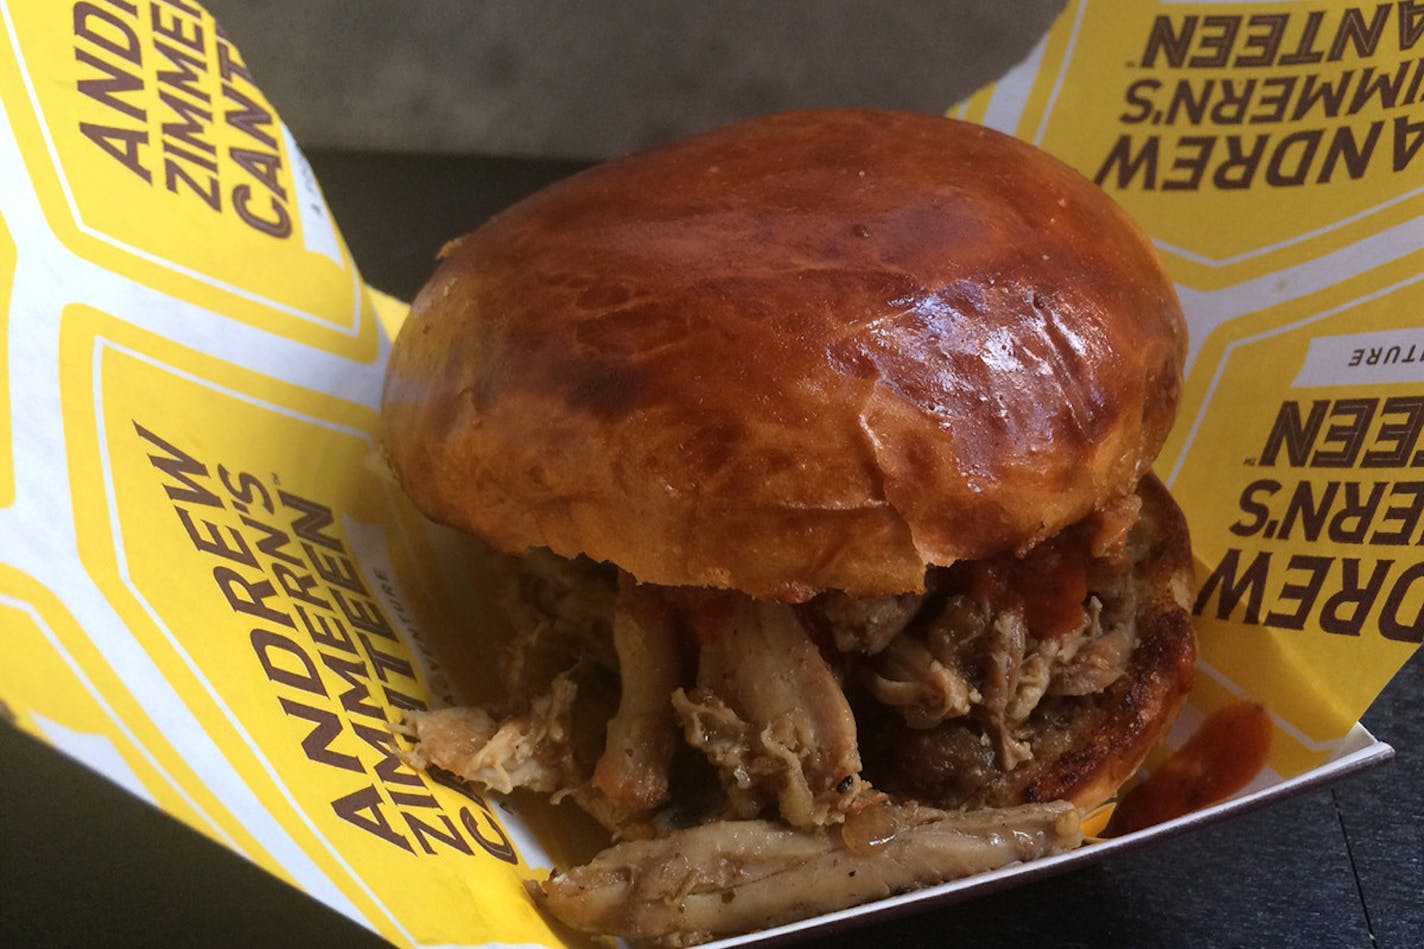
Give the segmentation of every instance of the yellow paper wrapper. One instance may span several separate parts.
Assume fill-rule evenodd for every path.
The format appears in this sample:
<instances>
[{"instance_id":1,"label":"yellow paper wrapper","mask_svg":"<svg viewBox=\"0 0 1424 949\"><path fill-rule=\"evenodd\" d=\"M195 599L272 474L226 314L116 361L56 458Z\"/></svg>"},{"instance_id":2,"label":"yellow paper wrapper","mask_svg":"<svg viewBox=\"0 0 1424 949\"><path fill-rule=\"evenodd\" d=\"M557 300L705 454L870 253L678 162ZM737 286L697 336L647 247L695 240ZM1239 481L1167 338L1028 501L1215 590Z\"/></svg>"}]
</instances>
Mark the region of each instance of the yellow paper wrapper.
<instances>
[{"instance_id":1,"label":"yellow paper wrapper","mask_svg":"<svg viewBox=\"0 0 1424 949\"><path fill-rule=\"evenodd\" d=\"M0 698L20 726L400 946L495 942L564 945L522 891L565 845L548 816L441 783L401 762L409 743L387 727L405 710L458 702L483 676L460 541L424 522L375 464L383 362L405 308L365 287L304 159L232 44L192 0L0 1L0 623L11 657L0 669ZM1179 745L1213 712L1249 696L1267 705L1275 733L1268 764L1247 795L1325 770L1373 748L1354 723L1424 636L1424 358L1423 197L1424 4L1161 3L1078 0L1017 68L952 113L1023 137L1066 159L1115 195L1154 237L1178 284L1193 330L1185 402L1159 468L1189 515L1200 564L1201 684L1169 744Z\"/></svg>"}]
</instances>

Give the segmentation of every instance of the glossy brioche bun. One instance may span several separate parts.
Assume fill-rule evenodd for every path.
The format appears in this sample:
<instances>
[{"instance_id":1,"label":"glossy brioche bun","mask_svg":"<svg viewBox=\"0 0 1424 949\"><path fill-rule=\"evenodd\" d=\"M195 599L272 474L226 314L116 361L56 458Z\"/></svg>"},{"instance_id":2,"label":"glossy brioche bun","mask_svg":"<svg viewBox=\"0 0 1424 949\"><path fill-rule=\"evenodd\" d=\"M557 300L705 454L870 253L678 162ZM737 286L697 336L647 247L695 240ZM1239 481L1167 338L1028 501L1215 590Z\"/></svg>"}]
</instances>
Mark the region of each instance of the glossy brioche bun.
<instances>
[{"instance_id":1,"label":"glossy brioche bun","mask_svg":"<svg viewBox=\"0 0 1424 949\"><path fill-rule=\"evenodd\" d=\"M1165 439L1178 399L1187 334L1172 286L1144 235L1110 199L1071 168L1013 138L954 120L900 113L825 110L757 119L598 166L540 191L445 248L440 268L418 296L392 353L384 396L385 440L397 477L424 512L516 554L534 546L616 563L642 582L737 589L756 597L802 600L829 588L860 597L922 590L926 567L1027 548L1135 488Z\"/></svg>"}]
</instances>

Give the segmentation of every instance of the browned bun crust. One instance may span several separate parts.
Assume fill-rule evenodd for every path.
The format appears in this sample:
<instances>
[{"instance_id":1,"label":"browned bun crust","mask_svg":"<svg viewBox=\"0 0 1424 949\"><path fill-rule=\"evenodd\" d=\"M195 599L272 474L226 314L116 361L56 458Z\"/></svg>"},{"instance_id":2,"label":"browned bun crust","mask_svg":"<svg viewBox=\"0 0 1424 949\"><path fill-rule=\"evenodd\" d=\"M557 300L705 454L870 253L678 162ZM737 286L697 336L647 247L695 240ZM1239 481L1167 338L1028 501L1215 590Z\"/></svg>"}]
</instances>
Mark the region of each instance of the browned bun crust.
<instances>
[{"instance_id":1,"label":"browned bun crust","mask_svg":"<svg viewBox=\"0 0 1424 949\"><path fill-rule=\"evenodd\" d=\"M800 600L829 588L863 596L922 590L926 566L1029 547L1133 488L1157 454L1175 413L1185 348L1185 325L1171 285L1147 240L1110 199L1069 167L1010 137L948 119L897 113L832 111L786 114L740 124L591 169L535 194L448 247L441 267L416 300L391 357L384 399L386 445L404 488L425 512L515 553L537 546L614 562L643 582L733 588L755 596Z\"/></svg>"},{"instance_id":2,"label":"browned bun crust","mask_svg":"<svg viewBox=\"0 0 1424 949\"><path fill-rule=\"evenodd\" d=\"M1194 681L1196 647L1190 612L1194 566L1185 517L1160 481L1149 475L1138 490L1144 502L1137 530L1148 550L1135 570L1137 642L1125 672L1104 691L1088 696L1046 698L1028 720L1033 758L1007 773L997 769L965 799L951 790L962 775L945 773L943 788L936 772L943 744L956 738L951 732L966 727L952 722L938 730L917 731L899 726L871 737L868 747L884 761L922 761L925 767L899 771L885 783L887 790L949 805L990 806L1068 800L1086 812L1110 798L1141 766L1148 753L1173 725Z\"/></svg>"}]
</instances>

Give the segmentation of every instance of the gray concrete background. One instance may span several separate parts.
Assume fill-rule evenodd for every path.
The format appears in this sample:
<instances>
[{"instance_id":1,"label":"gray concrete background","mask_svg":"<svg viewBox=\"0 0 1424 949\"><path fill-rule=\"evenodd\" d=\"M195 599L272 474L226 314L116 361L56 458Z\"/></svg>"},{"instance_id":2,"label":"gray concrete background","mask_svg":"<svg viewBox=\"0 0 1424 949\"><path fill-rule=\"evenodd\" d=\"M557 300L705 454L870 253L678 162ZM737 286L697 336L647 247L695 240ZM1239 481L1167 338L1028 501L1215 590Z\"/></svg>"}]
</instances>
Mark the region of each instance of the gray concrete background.
<instances>
[{"instance_id":1,"label":"gray concrete background","mask_svg":"<svg viewBox=\"0 0 1424 949\"><path fill-rule=\"evenodd\" d=\"M332 147L596 160L752 116L795 108L846 106L908 109L938 114L1024 57L1061 8L1064 0L907 0L857 3L847 0L681 2L634 0L203 0L244 54L257 79L304 148Z\"/></svg>"}]
</instances>

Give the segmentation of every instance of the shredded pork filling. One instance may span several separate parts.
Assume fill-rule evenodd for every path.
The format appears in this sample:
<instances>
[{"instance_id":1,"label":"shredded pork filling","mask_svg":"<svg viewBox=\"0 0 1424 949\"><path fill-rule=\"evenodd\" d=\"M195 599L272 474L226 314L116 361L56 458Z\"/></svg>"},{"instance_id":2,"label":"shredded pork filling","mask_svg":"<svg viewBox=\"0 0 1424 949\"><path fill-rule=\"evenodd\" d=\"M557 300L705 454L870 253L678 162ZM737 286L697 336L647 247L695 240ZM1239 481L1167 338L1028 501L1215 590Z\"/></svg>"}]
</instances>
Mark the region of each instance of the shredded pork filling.
<instances>
[{"instance_id":1,"label":"shredded pork filling","mask_svg":"<svg viewBox=\"0 0 1424 949\"><path fill-rule=\"evenodd\" d=\"M799 606L753 601L741 595L642 587L612 568L540 554L507 559L499 588L512 631L498 666L507 699L500 710L466 708L414 714L415 764L436 766L498 792L524 788L573 798L621 840L588 865L557 874L534 895L554 915L576 928L676 946L780 922L1077 846L1076 812L1068 804L956 812L984 782L1034 758L1036 709L1107 689L1126 669L1136 640L1133 556L1122 522L1137 509L1128 503L1109 530L1095 521L1070 530L1025 556L931 570L927 593L861 600L831 593ZM895 754L861 757L862 731L876 739L888 730L926 736L920 747L934 747L936 780L916 782L917 763ZM690 771L721 792L679 802L673 775ZM913 794L922 804L895 803L879 789Z\"/></svg>"}]
</instances>

